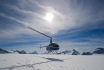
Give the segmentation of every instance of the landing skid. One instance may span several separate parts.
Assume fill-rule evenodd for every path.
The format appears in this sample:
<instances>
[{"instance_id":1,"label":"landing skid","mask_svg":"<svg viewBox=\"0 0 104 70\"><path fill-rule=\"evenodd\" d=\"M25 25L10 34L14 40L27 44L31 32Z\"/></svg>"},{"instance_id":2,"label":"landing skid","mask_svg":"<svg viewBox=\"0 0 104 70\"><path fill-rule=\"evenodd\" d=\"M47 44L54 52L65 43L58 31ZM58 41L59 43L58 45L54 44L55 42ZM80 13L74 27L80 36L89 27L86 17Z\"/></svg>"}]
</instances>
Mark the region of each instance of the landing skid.
<instances>
[{"instance_id":1,"label":"landing skid","mask_svg":"<svg viewBox=\"0 0 104 70\"><path fill-rule=\"evenodd\" d=\"M57 51L47 51L43 54L52 54L50 53L54 54L58 54Z\"/></svg>"}]
</instances>

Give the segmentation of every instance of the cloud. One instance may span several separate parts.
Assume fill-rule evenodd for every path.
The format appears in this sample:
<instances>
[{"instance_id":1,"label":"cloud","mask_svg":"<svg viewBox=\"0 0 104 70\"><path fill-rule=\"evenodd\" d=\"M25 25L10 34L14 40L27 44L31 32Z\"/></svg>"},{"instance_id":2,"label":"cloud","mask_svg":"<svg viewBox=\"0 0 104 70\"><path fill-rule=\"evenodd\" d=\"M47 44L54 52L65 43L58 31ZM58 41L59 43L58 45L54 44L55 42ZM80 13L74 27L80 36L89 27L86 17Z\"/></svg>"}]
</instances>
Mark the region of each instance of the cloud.
<instances>
[{"instance_id":1,"label":"cloud","mask_svg":"<svg viewBox=\"0 0 104 70\"><path fill-rule=\"evenodd\" d=\"M79 2L79 5L77 1L74 2L75 7L72 7L73 1L70 1L70 4L68 1L68 3L65 1L61 1L60 5L58 2L58 1L54 1L57 3L58 3L59 7L57 7L57 4L55 4L54 5L52 1L52 5L53 4L52 6L54 7L50 7L51 3L50 2L46 2L50 4L46 5L45 5L46 3L42 5L42 3L40 4L36 2L35 2L38 6L47 11L53 12L54 11L58 13L58 14L62 14L60 15L58 15L59 17L56 16L56 20L52 24L53 31L57 31L55 32L57 33L62 30L67 30L67 29L69 30L73 28L81 27L84 28L83 26L85 26L89 28L90 28L89 25L89 24L91 25L95 24L100 21L104 20L104 15L102 11L104 11L104 9L102 9L97 12L94 11L98 10L94 8L96 8L96 6L91 4L94 2L89 3L88 1L86 6L85 4L84 6L84 1L81 2L81 6ZM59 18L60 17L61 17L61 16L65 18L63 20L63 18ZM64 16L63 14L64 12ZM59 10L61 11L58 11ZM55 29L57 30L54 30Z\"/></svg>"},{"instance_id":2,"label":"cloud","mask_svg":"<svg viewBox=\"0 0 104 70\"><path fill-rule=\"evenodd\" d=\"M37 12L33 10L25 10L25 8L23 9L22 7L21 9L17 6L10 5L8 6L19 13L27 15L26 17L28 18L23 18L25 19L21 21L19 20L17 19L19 18L15 19L14 17L9 17L9 19L16 20L17 22L32 26L32 27L37 29L38 30L43 32L44 33L48 33L53 35L58 33L63 30L69 30L75 28L81 27L83 29L84 27L82 26L85 26L89 28L88 24L90 24L90 25L94 23L94 24L99 21L104 20L104 15L102 11L104 11L103 9L98 11L96 14L96 15L90 13L93 13L91 9L95 8L93 7L95 6L91 6L91 3L88 3L87 7L86 5L84 10L84 7L82 7L84 2L82 1L81 3L83 4L79 5L76 0L75 2L71 1L67 3L67 1L61 1L61 4L58 3L58 1L54 1L59 4L58 8L55 4L52 5L54 5L52 8L51 4L49 5L42 4L41 2L29 0L30 1L26 1L25 3L30 6L29 4L33 5L31 6L36 6L37 4L37 8L38 7L43 10L38 10L38 9L36 10L40 12ZM44 20L45 14L48 12L52 12L55 16L55 17L52 23L48 23L48 22ZM74 3L74 5L78 5L79 6L74 8L71 3ZM21 0L20 5L25 2L23 0L22 2ZM4 15L2 14L2 16L6 16ZM8 17L7 15L6 17ZM72 5L69 5L70 4ZM46 11L43 11L44 10Z\"/></svg>"},{"instance_id":3,"label":"cloud","mask_svg":"<svg viewBox=\"0 0 104 70\"><path fill-rule=\"evenodd\" d=\"M11 20L13 20L17 22L22 23L22 24L27 26L28 24L28 23L21 21L15 18L2 13L0 13L0 16L7 18Z\"/></svg>"},{"instance_id":4,"label":"cloud","mask_svg":"<svg viewBox=\"0 0 104 70\"><path fill-rule=\"evenodd\" d=\"M0 17L3 17L10 20L16 22L14 23L20 24L20 25L14 27L16 28L12 28L13 27L11 24L11 28L6 29L4 29L0 30L0 39L2 39L1 41L4 39L9 39L14 38L14 39L10 40L10 42L29 42L31 39L26 39L19 41L21 40L15 40L16 37L17 38L24 38L32 36L31 37L31 38L35 38L37 39L35 40L32 39L32 41L36 41L38 39L36 38L42 39L42 38L45 39L41 35L32 31L25 27L29 26L33 27L33 28L50 36L56 37L56 40L58 36L58 40L60 38L64 39L64 41L63 42L59 42L55 40L57 42L64 48L64 46L67 48L71 46L72 48L75 47L75 48L80 47L87 46L91 47L92 46L91 44L93 41L93 46L94 46L98 47L97 42L103 47L102 44L103 46L102 42L101 44L98 42L104 41L100 39L95 39L90 37L82 39L87 40L87 42L76 42L76 40L74 39L70 39L72 40L65 41L65 39L63 38L70 38L74 36L76 36L81 33L88 30L95 29L98 25L99 27L97 28L101 28L100 27L99 25L104 26L99 22L104 21L104 8L103 3L100 3L96 1L82 1L73 0L75 1L69 0L71 1L65 0L67 1L61 0L54 0L46 1L46 0L38 2L40 1L36 0L29 0L27 1L17 1L20 2L15 5L13 4L9 4L5 5L6 12L0 12ZM52 22L50 23L44 20L45 16L45 15L48 11L49 12L53 13L55 18L54 18ZM4 24L9 25L10 22L6 22L8 23L4 23ZM12 11L11 15L9 12L11 12ZM4 7L3 3L2 6ZM22 25L21 24L23 25L25 26L20 26ZM103 26L102 29L104 28ZM19 17L18 15L19 13ZM45 43L44 41L43 43ZM95 41L96 43L94 43ZM7 12L9 13L6 13Z\"/></svg>"},{"instance_id":5,"label":"cloud","mask_svg":"<svg viewBox=\"0 0 104 70\"><path fill-rule=\"evenodd\" d=\"M33 1L31 0L31 1L41 8L45 10L47 11L45 12L49 12L54 14L57 15L63 19L65 18L65 15L62 14L56 10L52 7L50 6L46 6L42 5L35 1Z\"/></svg>"}]
</instances>

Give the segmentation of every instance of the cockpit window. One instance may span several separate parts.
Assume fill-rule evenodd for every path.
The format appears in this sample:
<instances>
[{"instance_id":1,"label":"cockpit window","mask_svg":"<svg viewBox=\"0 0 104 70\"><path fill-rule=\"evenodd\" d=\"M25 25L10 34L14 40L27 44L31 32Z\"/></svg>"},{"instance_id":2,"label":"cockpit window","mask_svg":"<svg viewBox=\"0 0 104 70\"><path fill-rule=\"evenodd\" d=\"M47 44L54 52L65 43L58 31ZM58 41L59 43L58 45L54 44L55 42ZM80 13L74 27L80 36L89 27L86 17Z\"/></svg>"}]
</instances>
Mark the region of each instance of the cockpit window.
<instances>
[{"instance_id":1,"label":"cockpit window","mask_svg":"<svg viewBox=\"0 0 104 70\"><path fill-rule=\"evenodd\" d=\"M56 43L52 43L50 44L49 45L49 46L58 47L60 46Z\"/></svg>"}]
</instances>

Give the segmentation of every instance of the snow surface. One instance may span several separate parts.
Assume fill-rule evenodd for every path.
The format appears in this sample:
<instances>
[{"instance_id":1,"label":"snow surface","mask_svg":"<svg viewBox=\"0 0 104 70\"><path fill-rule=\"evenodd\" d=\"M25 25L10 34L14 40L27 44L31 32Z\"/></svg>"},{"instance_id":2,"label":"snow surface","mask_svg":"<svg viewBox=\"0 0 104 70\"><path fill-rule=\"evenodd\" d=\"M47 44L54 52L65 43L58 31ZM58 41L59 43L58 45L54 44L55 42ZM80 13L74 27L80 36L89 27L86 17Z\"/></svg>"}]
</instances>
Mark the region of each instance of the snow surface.
<instances>
[{"instance_id":1,"label":"snow surface","mask_svg":"<svg viewBox=\"0 0 104 70\"><path fill-rule=\"evenodd\" d=\"M26 54L0 54L0 70L104 70L104 55L93 55L87 56L89 55L85 56L87 55L42 55Z\"/></svg>"}]
</instances>

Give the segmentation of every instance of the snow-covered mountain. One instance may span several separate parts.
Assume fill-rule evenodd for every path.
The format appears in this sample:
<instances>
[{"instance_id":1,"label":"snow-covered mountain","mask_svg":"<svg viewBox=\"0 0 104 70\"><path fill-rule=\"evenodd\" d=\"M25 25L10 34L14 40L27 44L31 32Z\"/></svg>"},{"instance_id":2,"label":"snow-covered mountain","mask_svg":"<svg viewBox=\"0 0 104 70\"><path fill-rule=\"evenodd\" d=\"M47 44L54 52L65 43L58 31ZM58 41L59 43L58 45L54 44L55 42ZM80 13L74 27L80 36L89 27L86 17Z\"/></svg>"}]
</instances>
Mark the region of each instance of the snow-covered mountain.
<instances>
[{"instance_id":1,"label":"snow-covered mountain","mask_svg":"<svg viewBox=\"0 0 104 70\"><path fill-rule=\"evenodd\" d=\"M0 48L0 54L20 54L16 51L10 50L5 50Z\"/></svg>"},{"instance_id":2,"label":"snow-covered mountain","mask_svg":"<svg viewBox=\"0 0 104 70\"><path fill-rule=\"evenodd\" d=\"M77 50L73 49L73 51L72 55L79 55L80 54Z\"/></svg>"},{"instance_id":3,"label":"snow-covered mountain","mask_svg":"<svg viewBox=\"0 0 104 70\"><path fill-rule=\"evenodd\" d=\"M72 54L72 51L68 50L64 50L64 51L60 53L67 54Z\"/></svg>"},{"instance_id":4,"label":"snow-covered mountain","mask_svg":"<svg viewBox=\"0 0 104 70\"><path fill-rule=\"evenodd\" d=\"M96 48L94 52L92 53L99 54L104 54L104 48Z\"/></svg>"},{"instance_id":5,"label":"snow-covered mountain","mask_svg":"<svg viewBox=\"0 0 104 70\"><path fill-rule=\"evenodd\" d=\"M24 50L20 51L16 50L15 52L18 52L20 54L26 54L26 52Z\"/></svg>"},{"instance_id":6,"label":"snow-covered mountain","mask_svg":"<svg viewBox=\"0 0 104 70\"><path fill-rule=\"evenodd\" d=\"M73 49L74 50L65 50L62 52L60 52L64 54L75 55L79 55L80 54L77 50Z\"/></svg>"},{"instance_id":7,"label":"snow-covered mountain","mask_svg":"<svg viewBox=\"0 0 104 70\"><path fill-rule=\"evenodd\" d=\"M83 52L82 55L92 55L94 53L88 52Z\"/></svg>"},{"instance_id":8,"label":"snow-covered mountain","mask_svg":"<svg viewBox=\"0 0 104 70\"><path fill-rule=\"evenodd\" d=\"M15 51L11 50L7 50L8 52L13 53Z\"/></svg>"},{"instance_id":9,"label":"snow-covered mountain","mask_svg":"<svg viewBox=\"0 0 104 70\"><path fill-rule=\"evenodd\" d=\"M35 51L30 53L28 54L39 54Z\"/></svg>"},{"instance_id":10,"label":"snow-covered mountain","mask_svg":"<svg viewBox=\"0 0 104 70\"><path fill-rule=\"evenodd\" d=\"M19 54L17 51L11 50L6 50L11 54Z\"/></svg>"},{"instance_id":11,"label":"snow-covered mountain","mask_svg":"<svg viewBox=\"0 0 104 70\"><path fill-rule=\"evenodd\" d=\"M0 48L0 53L2 54L9 53L9 52Z\"/></svg>"}]
</instances>

